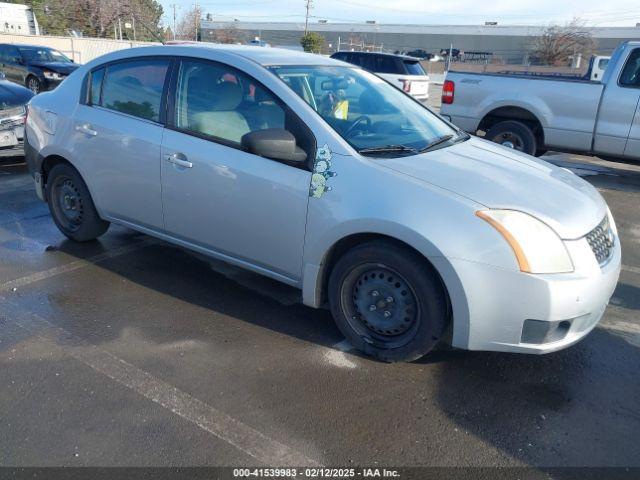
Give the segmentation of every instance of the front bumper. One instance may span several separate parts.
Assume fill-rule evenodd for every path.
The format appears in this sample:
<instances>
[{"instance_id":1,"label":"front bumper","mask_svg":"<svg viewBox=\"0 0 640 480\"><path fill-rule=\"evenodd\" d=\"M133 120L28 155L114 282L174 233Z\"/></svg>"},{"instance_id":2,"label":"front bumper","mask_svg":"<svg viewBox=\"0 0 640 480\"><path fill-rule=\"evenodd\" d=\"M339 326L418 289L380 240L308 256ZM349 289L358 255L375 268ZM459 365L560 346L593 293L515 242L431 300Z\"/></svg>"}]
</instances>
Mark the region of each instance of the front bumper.
<instances>
[{"instance_id":1,"label":"front bumper","mask_svg":"<svg viewBox=\"0 0 640 480\"><path fill-rule=\"evenodd\" d=\"M598 264L585 238L565 243L576 266L576 271L568 274L535 275L501 269L487 265L463 260L452 260L452 264L462 283L468 306L468 324L454 324L453 346L467 349L540 354L560 350L577 342L588 334L599 322L618 282L621 265L621 248L617 238L611 257L604 266Z\"/></svg>"}]
</instances>

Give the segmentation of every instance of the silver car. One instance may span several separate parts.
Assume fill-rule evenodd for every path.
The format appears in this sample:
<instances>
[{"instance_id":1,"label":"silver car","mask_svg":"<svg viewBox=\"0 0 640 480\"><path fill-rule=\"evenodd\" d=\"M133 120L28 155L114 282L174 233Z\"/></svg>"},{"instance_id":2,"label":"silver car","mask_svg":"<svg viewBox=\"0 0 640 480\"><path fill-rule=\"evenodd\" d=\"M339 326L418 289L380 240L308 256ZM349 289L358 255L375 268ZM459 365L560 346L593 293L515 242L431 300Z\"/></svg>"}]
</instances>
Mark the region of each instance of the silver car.
<instances>
[{"instance_id":1,"label":"silver car","mask_svg":"<svg viewBox=\"0 0 640 480\"><path fill-rule=\"evenodd\" d=\"M599 322L618 280L622 255L614 221L601 195L592 186L569 172L523 154L467 135L379 77L340 61L293 51L243 46L183 45L150 47L116 52L95 60L77 70L54 91L35 96L29 107L25 148L38 195L48 203L55 223L66 236L77 241L90 241L105 233L113 222L299 287L304 304L316 308L328 306L346 339L362 351L384 361L407 361L423 356L442 340L462 349L541 353L563 349L584 337Z\"/></svg>"}]
</instances>

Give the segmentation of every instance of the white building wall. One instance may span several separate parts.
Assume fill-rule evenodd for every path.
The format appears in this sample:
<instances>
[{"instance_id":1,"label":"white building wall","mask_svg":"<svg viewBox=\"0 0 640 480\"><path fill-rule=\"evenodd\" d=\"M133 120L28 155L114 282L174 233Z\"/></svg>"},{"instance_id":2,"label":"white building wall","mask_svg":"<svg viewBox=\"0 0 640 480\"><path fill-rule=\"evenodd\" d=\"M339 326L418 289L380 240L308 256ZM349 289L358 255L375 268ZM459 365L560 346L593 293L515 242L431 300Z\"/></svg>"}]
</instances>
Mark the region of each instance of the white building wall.
<instances>
[{"instance_id":1,"label":"white building wall","mask_svg":"<svg viewBox=\"0 0 640 480\"><path fill-rule=\"evenodd\" d=\"M26 35L39 35L39 30L37 21L29 6L23 5L0 2L0 33L6 33Z\"/></svg>"}]
</instances>

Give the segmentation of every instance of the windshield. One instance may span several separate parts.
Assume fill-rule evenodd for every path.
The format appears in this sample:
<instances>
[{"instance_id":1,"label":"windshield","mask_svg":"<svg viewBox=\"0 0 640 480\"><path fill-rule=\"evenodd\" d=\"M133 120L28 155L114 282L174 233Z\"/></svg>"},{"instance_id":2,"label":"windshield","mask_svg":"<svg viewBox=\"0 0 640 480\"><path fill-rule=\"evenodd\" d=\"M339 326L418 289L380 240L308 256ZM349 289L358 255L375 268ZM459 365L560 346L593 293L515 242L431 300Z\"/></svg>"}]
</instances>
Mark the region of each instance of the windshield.
<instances>
[{"instance_id":1,"label":"windshield","mask_svg":"<svg viewBox=\"0 0 640 480\"><path fill-rule=\"evenodd\" d=\"M356 68L337 66L284 66L271 68L290 88L310 105L329 125L358 151L367 155L410 155L419 153L433 144L442 145L468 136L458 132L430 111L385 81L370 73Z\"/></svg>"},{"instance_id":2,"label":"windshield","mask_svg":"<svg viewBox=\"0 0 640 480\"><path fill-rule=\"evenodd\" d=\"M32 62L60 62L71 63L70 59L60 52L56 50L48 48L26 47L19 47L19 50L25 60Z\"/></svg>"}]
</instances>

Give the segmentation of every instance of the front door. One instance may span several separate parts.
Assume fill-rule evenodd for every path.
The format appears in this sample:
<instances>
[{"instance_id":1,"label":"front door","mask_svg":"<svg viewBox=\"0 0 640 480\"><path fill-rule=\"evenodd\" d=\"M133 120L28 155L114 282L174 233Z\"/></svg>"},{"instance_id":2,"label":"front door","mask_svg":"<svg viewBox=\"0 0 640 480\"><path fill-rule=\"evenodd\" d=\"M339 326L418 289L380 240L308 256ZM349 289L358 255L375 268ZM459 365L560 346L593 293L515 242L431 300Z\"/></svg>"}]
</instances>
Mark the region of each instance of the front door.
<instances>
[{"instance_id":1,"label":"front door","mask_svg":"<svg viewBox=\"0 0 640 480\"><path fill-rule=\"evenodd\" d=\"M630 129L624 155L631 158L640 159L640 48L636 48L631 54L620 78L620 86L625 89L636 93L638 100L636 103L635 115Z\"/></svg>"},{"instance_id":2,"label":"front door","mask_svg":"<svg viewBox=\"0 0 640 480\"><path fill-rule=\"evenodd\" d=\"M244 73L220 63L186 59L181 62L172 95L176 106L170 110L162 148L162 185L165 225L168 232L177 238L217 254L223 258L280 276L293 282L298 281L301 275L303 249L311 174L309 170L241 151L240 142L243 135L252 131L269 128L286 128L297 136L298 144L311 151L309 138L299 138L302 134L297 131L299 120L265 88Z\"/></svg>"},{"instance_id":3,"label":"front door","mask_svg":"<svg viewBox=\"0 0 640 480\"><path fill-rule=\"evenodd\" d=\"M631 128L640 97L640 89L637 85L640 65L640 47L631 51L621 73L618 68L612 74L604 90L598 115L594 143L594 152L614 156L624 156Z\"/></svg>"},{"instance_id":4,"label":"front door","mask_svg":"<svg viewBox=\"0 0 640 480\"><path fill-rule=\"evenodd\" d=\"M161 115L165 80L170 61L162 58L137 59L114 63L95 70L91 73L89 93L85 104L79 105L74 118L74 138L70 143L77 166L84 175L100 213L108 217L158 231L163 229L160 175L160 154L163 129Z\"/></svg>"}]
</instances>

